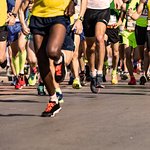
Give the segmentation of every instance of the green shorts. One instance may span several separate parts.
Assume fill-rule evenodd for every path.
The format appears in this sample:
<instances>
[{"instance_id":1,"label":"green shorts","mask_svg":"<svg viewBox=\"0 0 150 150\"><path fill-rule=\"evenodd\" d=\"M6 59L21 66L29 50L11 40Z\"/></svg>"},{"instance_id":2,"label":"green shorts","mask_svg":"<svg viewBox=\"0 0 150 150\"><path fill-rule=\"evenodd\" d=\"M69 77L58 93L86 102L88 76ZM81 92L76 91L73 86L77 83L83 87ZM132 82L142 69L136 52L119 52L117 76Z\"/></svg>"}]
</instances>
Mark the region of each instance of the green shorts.
<instances>
[{"instance_id":1,"label":"green shorts","mask_svg":"<svg viewBox=\"0 0 150 150\"><path fill-rule=\"evenodd\" d=\"M130 32L126 30L125 30L121 33L122 39L123 39L122 44L124 44L128 46L132 46L130 47L135 48L137 47L136 37L135 36L135 32Z\"/></svg>"}]
</instances>

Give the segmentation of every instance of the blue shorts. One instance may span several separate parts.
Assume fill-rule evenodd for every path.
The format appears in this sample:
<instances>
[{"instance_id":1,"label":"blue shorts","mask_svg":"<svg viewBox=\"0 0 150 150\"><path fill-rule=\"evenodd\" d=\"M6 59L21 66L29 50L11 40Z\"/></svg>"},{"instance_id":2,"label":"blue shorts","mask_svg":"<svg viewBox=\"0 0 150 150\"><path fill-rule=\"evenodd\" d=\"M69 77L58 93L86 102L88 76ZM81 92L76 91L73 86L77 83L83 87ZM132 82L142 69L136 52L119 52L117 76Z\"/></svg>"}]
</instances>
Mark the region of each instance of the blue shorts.
<instances>
[{"instance_id":1,"label":"blue shorts","mask_svg":"<svg viewBox=\"0 0 150 150\"><path fill-rule=\"evenodd\" d=\"M19 31L20 33L22 28L20 22L16 22L15 25L11 26L7 26L8 34L8 39L7 39L9 43L16 41L18 38Z\"/></svg>"}]
</instances>

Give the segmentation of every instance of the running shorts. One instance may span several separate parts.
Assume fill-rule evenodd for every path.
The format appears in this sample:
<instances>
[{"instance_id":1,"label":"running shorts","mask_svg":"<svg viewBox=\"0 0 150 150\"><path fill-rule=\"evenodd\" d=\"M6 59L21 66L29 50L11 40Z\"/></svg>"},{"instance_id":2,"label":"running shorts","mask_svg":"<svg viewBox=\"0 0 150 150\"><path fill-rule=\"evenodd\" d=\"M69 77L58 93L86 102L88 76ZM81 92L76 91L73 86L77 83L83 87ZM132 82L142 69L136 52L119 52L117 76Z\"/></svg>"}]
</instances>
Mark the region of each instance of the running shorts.
<instances>
[{"instance_id":1,"label":"running shorts","mask_svg":"<svg viewBox=\"0 0 150 150\"><path fill-rule=\"evenodd\" d=\"M109 8L107 9L100 10L94 9L87 9L84 16L83 26L84 30L85 37L94 37L95 35L95 26L97 22L102 22L107 26L108 23L110 18L110 10Z\"/></svg>"},{"instance_id":2,"label":"running shorts","mask_svg":"<svg viewBox=\"0 0 150 150\"><path fill-rule=\"evenodd\" d=\"M144 45L146 41L147 27L141 27L136 25L135 30L135 34L137 45Z\"/></svg>"}]
</instances>

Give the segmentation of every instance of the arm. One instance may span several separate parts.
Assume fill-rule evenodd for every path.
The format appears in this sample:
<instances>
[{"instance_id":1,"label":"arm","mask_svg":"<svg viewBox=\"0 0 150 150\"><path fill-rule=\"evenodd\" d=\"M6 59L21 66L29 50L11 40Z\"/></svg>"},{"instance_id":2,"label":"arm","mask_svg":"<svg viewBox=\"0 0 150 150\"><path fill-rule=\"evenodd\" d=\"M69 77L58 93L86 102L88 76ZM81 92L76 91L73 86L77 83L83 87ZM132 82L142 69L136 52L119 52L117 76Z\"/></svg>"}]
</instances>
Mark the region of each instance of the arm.
<instances>
[{"instance_id":1,"label":"arm","mask_svg":"<svg viewBox=\"0 0 150 150\"><path fill-rule=\"evenodd\" d=\"M136 20L140 17L142 12L144 8L144 2L145 4L144 0L141 0L136 11L136 12L133 13L131 9L129 10L128 11L129 16L134 20Z\"/></svg>"},{"instance_id":2,"label":"arm","mask_svg":"<svg viewBox=\"0 0 150 150\"><path fill-rule=\"evenodd\" d=\"M24 16L26 9L27 11L27 9L29 5L29 0L24 0L26 1L22 2L22 4L19 10L19 16L20 22L22 26L23 33L26 35L28 35L30 32L30 30L27 25L25 21L25 14Z\"/></svg>"},{"instance_id":3,"label":"arm","mask_svg":"<svg viewBox=\"0 0 150 150\"><path fill-rule=\"evenodd\" d=\"M119 17L118 21L115 26L114 28L118 28L121 24L122 25L124 19L126 14L126 3L123 3L121 7L120 17Z\"/></svg>"},{"instance_id":4,"label":"arm","mask_svg":"<svg viewBox=\"0 0 150 150\"><path fill-rule=\"evenodd\" d=\"M86 0L82 0L81 3L79 17L75 23L72 29L72 30L76 29L76 34L81 34L83 29L83 27L82 23L84 15L86 10L87 4L88 1Z\"/></svg>"},{"instance_id":5,"label":"arm","mask_svg":"<svg viewBox=\"0 0 150 150\"><path fill-rule=\"evenodd\" d=\"M8 15L7 22L8 25L14 25L15 24L15 20L19 9L22 2L22 0L16 0L14 10L13 8L13 12Z\"/></svg>"}]
</instances>

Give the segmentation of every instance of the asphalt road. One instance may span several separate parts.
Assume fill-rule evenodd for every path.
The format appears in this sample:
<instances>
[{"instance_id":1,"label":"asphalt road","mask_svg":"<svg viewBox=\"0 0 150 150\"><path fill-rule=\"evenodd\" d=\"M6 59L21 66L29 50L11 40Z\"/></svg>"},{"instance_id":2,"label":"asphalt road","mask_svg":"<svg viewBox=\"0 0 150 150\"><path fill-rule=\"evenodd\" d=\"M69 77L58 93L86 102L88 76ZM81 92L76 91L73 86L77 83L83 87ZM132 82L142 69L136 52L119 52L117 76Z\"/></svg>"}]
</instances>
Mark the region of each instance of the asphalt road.
<instances>
[{"instance_id":1,"label":"asphalt road","mask_svg":"<svg viewBox=\"0 0 150 150\"><path fill-rule=\"evenodd\" d=\"M92 94L88 85L79 90L72 89L72 87L67 85L67 81L61 84L64 95L65 102L62 105L62 111L53 118L43 118L39 116L44 109L48 100L48 96L37 96L36 87L26 87L21 90L15 90L14 87L10 86L8 82L0 83L0 150L149 150L150 148L150 83L148 83L144 86L128 86L126 81L120 81L119 85L114 86L108 81L106 84L106 88L101 90L100 94Z\"/></svg>"}]
</instances>

